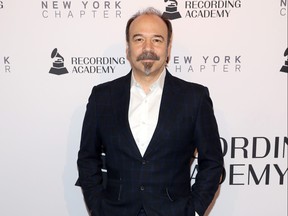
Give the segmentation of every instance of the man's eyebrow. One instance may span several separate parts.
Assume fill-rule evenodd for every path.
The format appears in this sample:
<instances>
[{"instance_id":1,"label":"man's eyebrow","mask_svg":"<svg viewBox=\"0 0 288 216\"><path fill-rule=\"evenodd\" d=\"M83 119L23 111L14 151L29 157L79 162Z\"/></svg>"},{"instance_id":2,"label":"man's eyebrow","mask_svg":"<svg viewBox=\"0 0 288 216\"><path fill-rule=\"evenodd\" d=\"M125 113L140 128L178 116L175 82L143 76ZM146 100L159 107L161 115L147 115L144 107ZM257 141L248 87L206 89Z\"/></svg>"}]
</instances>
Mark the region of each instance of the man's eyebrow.
<instances>
[{"instance_id":1,"label":"man's eyebrow","mask_svg":"<svg viewBox=\"0 0 288 216\"><path fill-rule=\"evenodd\" d=\"M152 37L159 37L164 40L166 39L161 35L155 35Z\"/></svg>"},{"instance_id":2,"label":"man's eyebrow","mask_svg":"<svg viewBox=\"0 0 288 216\"><path fill-rule=\"evenodd\" d=\"M139 34L134 34L132 38L138 37L139 36L143 36L143 34L141 34L137 33Z\"/></svg>"},{"instance_id":3,"label":"man's eyebrow","mask_svg":"<svg viewBox=\"0 0 288 216\"><path fill-rule=\"evenodd\" d=\"M132 38L138 37L139 36L143 36L143 34L137 33L138 34L134 34ZM158 34L152 36L154 37L158 37L164 40L166 39L161 35L156 35Z\"/></svg>"}]
</instances>

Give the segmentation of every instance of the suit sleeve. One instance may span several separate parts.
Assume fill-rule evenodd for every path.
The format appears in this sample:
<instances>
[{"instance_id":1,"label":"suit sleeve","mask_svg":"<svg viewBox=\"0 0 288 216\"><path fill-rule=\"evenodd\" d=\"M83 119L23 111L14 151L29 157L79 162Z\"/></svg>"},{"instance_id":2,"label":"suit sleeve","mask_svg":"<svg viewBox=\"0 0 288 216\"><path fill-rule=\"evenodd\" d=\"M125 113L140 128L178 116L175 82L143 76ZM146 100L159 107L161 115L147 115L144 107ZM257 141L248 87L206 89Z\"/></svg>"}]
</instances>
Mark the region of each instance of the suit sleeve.
<instances>
[{"instance_id":1,"label":"suit sleeve","mask_svg":"<svg viewBox=\"0 0 288 216\"><path fill-rule=\"evenodd\" d=\"M212 102L209 95L208 89L205 86L205 90L203 91L196 119L196 122L194 134L194 142L198 151L198 173L196 177L196 180L192 187L192 198L196 212L201 216L205 214L204 213L213 199L216 192L218 188L222 172L223 172L223 158L217 124L214 114Z\"/></svg>"},{"instance_id":2,"label":"suit sleeve","mask_svg":"<svg viewBox=\"0 0 288 216\"><path fill-rule=\"evenodd\" d=\"M97 132L97 121L96 114L97 110L96 101L96 87L94 87L91 94L89 98L83 123L81 138L80 149L78 153L78 158L77 162L79 175L76 185L81 187L87 207L92 216L101 214L100 213L101 193L103 189L102 182L102 174L101 170L103 163L102 164L101 154L102 148L101 141Z\"/></svg>"}]
</instances>

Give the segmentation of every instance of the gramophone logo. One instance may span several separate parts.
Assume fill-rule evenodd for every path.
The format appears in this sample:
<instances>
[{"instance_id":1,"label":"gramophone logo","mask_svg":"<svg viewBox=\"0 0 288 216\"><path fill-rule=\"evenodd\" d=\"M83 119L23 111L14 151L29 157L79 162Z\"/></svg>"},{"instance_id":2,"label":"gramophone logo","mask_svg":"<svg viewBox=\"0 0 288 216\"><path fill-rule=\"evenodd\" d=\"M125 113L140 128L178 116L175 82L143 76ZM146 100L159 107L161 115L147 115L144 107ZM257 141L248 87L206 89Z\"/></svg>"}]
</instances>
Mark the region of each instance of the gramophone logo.
<instances>
[{"instance_id":1,"label":"gramophone logo","mask_svg":"<svg viewBox=\"0 0 288 216\"><path fill-rule=\"evenodd\" d=\"M164 17L171 20L181 18L181 16L177 9L178 3L176 0L164 0L164 2L171 2L167 7L166 5L166 9L164 13L163 14Z\"/></svg>"},{"instance_id":2,"label":"gramophone logo","mask_svg":"<svg viewBox=\"0 0 288 216\"><path fill-rule=\"evenodd\" d=\"M287 55L287 61L286 59L285 63L280 70L281 72L285 72L288 73L288 52L288 48L287 48L284 53L284 57L286 57Z\"/></svg>"},{"instance_id":3,"label":"gramophone logo","mask_svg":"<svg viewBox=\"0 0 288 216\"><path fill-rule=\"evenodd\" d=\"M68 73L68 71L64 65L64 59L58 52L57 48L56 48L52 51L51 56L52 60L53 58L53 65L50 70L49 73L57 75L60 75Z\"/></svg>"}]
</instances>

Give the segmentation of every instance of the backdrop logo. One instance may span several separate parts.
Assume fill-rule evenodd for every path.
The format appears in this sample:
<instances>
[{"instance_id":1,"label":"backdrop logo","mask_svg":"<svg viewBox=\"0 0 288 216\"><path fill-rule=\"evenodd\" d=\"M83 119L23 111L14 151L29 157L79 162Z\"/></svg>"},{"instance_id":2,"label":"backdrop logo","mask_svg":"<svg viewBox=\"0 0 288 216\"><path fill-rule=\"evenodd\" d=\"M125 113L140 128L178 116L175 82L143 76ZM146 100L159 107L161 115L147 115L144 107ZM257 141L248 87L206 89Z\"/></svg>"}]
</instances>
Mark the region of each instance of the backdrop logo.
<instances>
[{"instance_id":1,"label":"backdrop logo","mask_svg":"<svg viewBox=\"0 0 288 216\"><path fill-rule=\"evenodd\" d=\"M185 17L190 18L226 18L230 17L232 10L239 8L241 8L241 0L194 0L190 1L184 1L185 5L186 13Z\"/></svg>"},{"instance_id":2,"label":"backdrop logo","mask_svg":"<svg viewBox=\"0 0 288 216\"><path fill-rule=\"evenodd\" d=\"M119 67L121 72L121 67L126 67L126 58L123 56L85 56L74 56L66 57L65 65L64 64L64 57L59 53L56 47L51 53L52 65L49 72L51 74L60 75L67 74L67 73L76 75L93 74L101 74L103 75L108 74L112 74L116 72ZM6 58L5 62L8 62L8 58ZM69 73L65 66L66 65L69 70Z\"/></svg>"},{"instance_id":3,"label":"backdrop logo","mask_svg":"<svg viewBox=\"0 0 288 216\"><path fill-rule=\"evenodd\" d=\"M286 16L287 14L287 7L288 3L287 5L288 0L280 0L280 8L281 6L280 11L280 15L282 16Z\"/></svg>"},{"instance_id":4,"label":"backdrop logo","mask_svg":"<svg viewBox=\"0 0 288 216\"><path fill-rule=\"evenodd\" d=\"M277 137L240 137L220 138L224 157L231 159L229 164L225 164L226 175L222 181L231 186L248 185L268 185L272 186L277 185L281 185L285 186L287 183L288 170L287 165L287 156L288 138L287 136L283 137L275 136ZM198 164L192 164L191 171L191 177L192 183L194 183L198 169ZM265 162L269 158L270 163ZM193 156L197 159L197 154ZM259 161L261 165L259 167Z\"/></svg>"},{"instance_id":5,"label":"backdrop logo","mask_svg":"<svg viewBox=\"0 0 288 216\"><path fill-rule=\"evenodd\" d=\"M181 16L177 9L178 3L176 0L164 0L164 2L166 2L170 3L166 8L165 12L163 14L164 17L171 20L181 18Z\"/></svg>"},{"instance_id":6,"label":"backdrop logo","mask_svg":"<svg viewBox=\"0 0 288 216\"><path fill-rule=\"evenodd\" d=\"M52 51L51 56L52 60L53 58L53 65L50 69L49 73L57 75L60 75L68 73L68 71L64 65L64 59L58 52L57 48L56 48Z\"/></svg>"},{"instance_id":7,"label":"backdrop logo","mask_svg":"<svg viewBox=\"0 0 288 216\"><path fill-rule=\"evenodd\" d=\"M280 70L281 72L285 72L288 73L288 49L288 47L284 53L284 57L286 57L287 55L287 60L285 60L285 62L281 69Z\"/></svg>"},{"instance_id":8,"label":"backdrop logo","mask_svg":"<svg viewBox=\"0 0 288 216\"><path fill-rule=\"evenodd\" d=\"M226 73L233 72L241 72L242 59L242 55L204 55L200 56L184 55L174 55L176 56L172 56L171 61L170 67L174 68L175 73L179 73L183 72L184 73L197 72L204 73L208 72L208 73L212 72L215 73L222 72Z\"/></svg>"},{"instance_id":9,"label":"backdrop logo","mask_svg":"<svg viewBox=\"0 0 288 216\"><path fill-rule=\"evenodd\" d=\"M2 67L2 62L3 64L3 68L5 73L11 73L11 65L10 56L5 56L0 58L2 58L1 65L1 69Z\"/></svg>"},{"instance_id":10,"label":"backdrop logo","mask_svg":"<svg viewBox=\"0 0 288 216\"><path fill-rule=\"evenodd\" d=\"M3 1L0 1L0 9L3 9L4 5L3 6Z\"/></svg>"},{"instance_id":11,"label":"backdrop logo","mask_svg":"<svg viewBox=\"0 0 288 216\"><path fill-rule=\"evenodd\" d=\"M71 57L72 71L71 73L76 74L108 74L115 73L118 66L123 65L124 67L126 60L125 62L125 57L107 56L87 57L89 56L83 57L78 57Z\"/></svg>"},{"instance_id":12,"label":"backdrop logo","mask_svg":"<svg viewBox=\"0 0 288 216\"><path fill-rule=\"evenodd\" d=\"M121 18L121 14L122 10L121 5L121 1L112 1L114 0L106 1L87 1L89 0L84 1L76 0L75 1L67 0L57 1L59 0L49 1L41 1L41 6L42 12L41 14L43 18L56 18L58 19L67 18L71 19L76 18Z\"/></svg>"}]
</instances>

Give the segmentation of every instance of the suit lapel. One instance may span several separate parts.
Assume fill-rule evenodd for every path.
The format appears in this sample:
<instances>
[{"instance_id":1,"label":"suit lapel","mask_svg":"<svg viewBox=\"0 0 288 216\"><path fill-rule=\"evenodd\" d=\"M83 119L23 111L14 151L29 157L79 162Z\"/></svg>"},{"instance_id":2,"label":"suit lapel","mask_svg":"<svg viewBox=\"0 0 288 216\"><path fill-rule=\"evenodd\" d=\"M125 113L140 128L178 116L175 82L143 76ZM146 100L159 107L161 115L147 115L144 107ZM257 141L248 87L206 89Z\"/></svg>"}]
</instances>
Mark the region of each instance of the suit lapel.
<instances>
[{"instance_id":1,"label":"suit lapel","mask_svg":"<svg viewBox=\"0 0 288 216\"><path fill-rule=\"evenodd\" d=\"M123 141L123 148L125 148L129 151L131 155L135 156L139 159L142 159L142 156L138 148L131 131L128 119L129 104L130 98L131 74L131 70L128 75L124 76L122 80L117 85L113 86L111 90L112 94L112 98L114 98L113 102L114 113L116 117L116 122L115 123L120 132L118 132L126 138ZM173 124L174 120L176 117L173 107L175 107L175 103L177 100L177 88L173 88L173 77L167 70L165 81L160 107L158 120L157 125L151 140L143 157L147 157L151 153L160 146L159 142L161 138L165 132L165 130L169 129L170 125Z\"/></svg>"},{"instance_id":2,"label":"suit lapel","mask_svg":"<svg viewBox=\"0 0 288 216\"><path fill-rule=\"evenodd\" d=\"M131 131L128 119L129 104L130 98L131 75L131 70L130 73L124 77L123 78L120 83L118 81L118 85L114 86L113 85L113 89L111 89L113 101L112 100L114 111L114 113L116 117L115 122L119 131L119 134L123 135L126 139L124 139L122 144L124 149L125 147L129 152L130 150L131 155L137 156L137 158L142 158L141 154L133 137L133 135Z\"/></svg>"},{"instance_id":3,"label":"suit lapel","mask_svg":"<svg viewBox=\"0 0 288 216\"><path fill-rule=\"evenodd\" d=\"M173 119L176 117L173 107L175 107L175 103L177 100L177 95L176 93L177 89L173 88L173 78L171 74L167 71L165 79L164 89L163 90L159 113L158 122L154 133L146 151L144 155L144 157L146 157L150 154L157 148L159 147L159 142L161 137L165 134L165 130L167 130L174 121Z\"/></svg>"}]
</instances>

